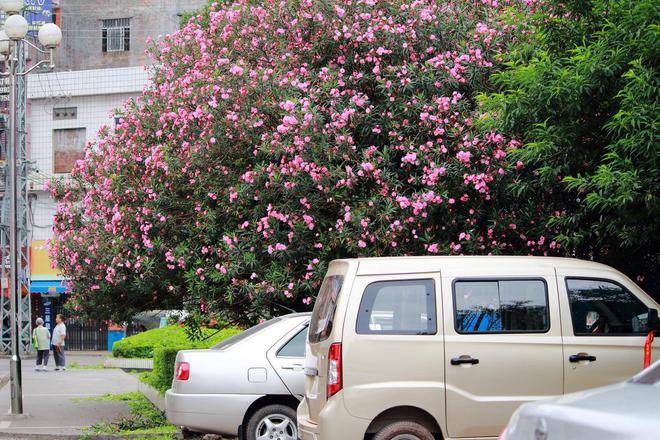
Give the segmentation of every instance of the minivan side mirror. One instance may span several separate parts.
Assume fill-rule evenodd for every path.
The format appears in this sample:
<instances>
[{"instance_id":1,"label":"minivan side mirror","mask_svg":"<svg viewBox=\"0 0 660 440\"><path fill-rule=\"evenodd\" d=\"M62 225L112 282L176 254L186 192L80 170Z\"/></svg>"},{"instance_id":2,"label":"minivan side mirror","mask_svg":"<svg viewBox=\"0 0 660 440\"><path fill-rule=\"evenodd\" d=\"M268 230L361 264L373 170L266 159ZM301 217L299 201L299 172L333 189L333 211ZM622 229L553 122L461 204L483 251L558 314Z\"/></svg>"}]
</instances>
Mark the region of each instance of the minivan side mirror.
<instances>
[{"instance_id":1,"label":"minivan side mirror","mask_svg":"<svg viewBox=\"0 0 660 440\"><path fill-rule=\"evenodd\" d=\"M649 308L647 318L647 326L649 330L649 331L653 331L660 332L660 320L658 316L658 311L657 309Z\"/></svg>"}]
</instances>

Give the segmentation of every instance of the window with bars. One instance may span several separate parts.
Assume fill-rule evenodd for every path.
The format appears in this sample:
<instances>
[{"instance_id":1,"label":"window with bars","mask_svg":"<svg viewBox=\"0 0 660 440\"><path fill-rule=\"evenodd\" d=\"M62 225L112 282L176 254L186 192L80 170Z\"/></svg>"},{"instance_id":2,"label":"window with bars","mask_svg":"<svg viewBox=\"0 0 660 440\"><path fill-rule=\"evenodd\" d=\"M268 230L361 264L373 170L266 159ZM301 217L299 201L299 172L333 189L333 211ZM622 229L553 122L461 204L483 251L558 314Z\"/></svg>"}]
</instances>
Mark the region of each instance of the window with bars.
<instances>
[{"instance_id":1,"label":"window with bars","mask_svg":"<svg viewBox=\"0 0 660 440\"><path fill-rule=\"evenodd\" d=\"M121 18L119 19L106 19L102 20L102 52L115 52L130 51L130 18Z\"/></svg>"}]
</instances>

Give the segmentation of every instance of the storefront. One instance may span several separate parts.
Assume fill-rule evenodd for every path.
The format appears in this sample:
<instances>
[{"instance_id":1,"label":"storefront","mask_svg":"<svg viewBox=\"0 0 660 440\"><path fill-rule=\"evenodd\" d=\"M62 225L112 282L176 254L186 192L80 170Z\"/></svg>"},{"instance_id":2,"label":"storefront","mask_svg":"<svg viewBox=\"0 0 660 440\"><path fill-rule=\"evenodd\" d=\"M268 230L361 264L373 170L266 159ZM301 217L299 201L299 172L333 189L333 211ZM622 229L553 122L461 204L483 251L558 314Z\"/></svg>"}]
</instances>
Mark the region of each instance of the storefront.
<instances>
[{"instance_id":1,"label":"storefront","mask_svg":"<svg viewBox=\"0 0 660 440\"><path fill-rule=\"evenodd\" d=\"M56 314L61 312L63 304L65 300L66 289L63 285L63 279L56 269L51 268L51 263L48 254L45 241L33 241L31 245L30 261L31 267L31 278L30 289L32 310L33 326L35 318L40 317L44 319L46 327L52 332L55 325L55 318Z\"/></svg>"},{"instance_id":2,"label":"storefront","mask_svg":"<svg viewBox=\"0 0 660 440\"><path fill-rule=\"evenodd\" d=\"M42 317L47 327L52 331L55 325L55 318L58 313L62 313L66 317L67 333L67 350L108 350L108 324L101 321L89 321L75 320L68 317L64 305L66 301L67 289L64 278L60 276L57 270L52 268L45 241L33 241L31 247L31 281L30 286L32 321L33 326L37 317ZM113 334L114 340L118 337Z\"/></svg>"}]
</instances>

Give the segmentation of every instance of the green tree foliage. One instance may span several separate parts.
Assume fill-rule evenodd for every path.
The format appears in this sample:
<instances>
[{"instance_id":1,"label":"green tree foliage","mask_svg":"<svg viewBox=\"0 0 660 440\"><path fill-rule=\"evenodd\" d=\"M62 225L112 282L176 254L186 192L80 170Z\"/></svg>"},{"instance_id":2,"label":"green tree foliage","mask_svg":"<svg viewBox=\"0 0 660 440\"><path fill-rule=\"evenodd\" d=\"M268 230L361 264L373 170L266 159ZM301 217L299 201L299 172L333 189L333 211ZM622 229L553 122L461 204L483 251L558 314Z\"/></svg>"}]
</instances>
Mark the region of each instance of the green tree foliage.
<instances>
[{"instance_id":1,"label":"green tree foliage","mask_svg":"<svg viewBox=\"0 0 660 440\"><path fill-rule=\"evenodd\" d=\"M659 56L658 4L651 0L549 1L538 11L530 38L510 53L507 68L493 77L499 92L482 97L484 114L480 123L489 130L495 128L520 140L524 145L513 154L525 164L512 188L528 216L549 219L538 226L552 229L565 254L602 261L622 269L642 282L651 282L659 263L660 206L659 161L660 145L658 135L660 111L658 65Z\"/></svg>"}]
</instances>

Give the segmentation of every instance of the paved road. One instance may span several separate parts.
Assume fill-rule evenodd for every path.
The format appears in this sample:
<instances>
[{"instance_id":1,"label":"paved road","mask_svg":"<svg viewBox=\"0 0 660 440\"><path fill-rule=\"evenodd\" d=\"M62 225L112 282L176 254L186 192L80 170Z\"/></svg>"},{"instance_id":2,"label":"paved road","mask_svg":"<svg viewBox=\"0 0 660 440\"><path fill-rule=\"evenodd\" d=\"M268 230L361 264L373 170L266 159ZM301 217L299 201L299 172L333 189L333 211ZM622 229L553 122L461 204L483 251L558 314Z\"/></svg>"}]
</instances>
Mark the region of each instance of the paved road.
<instances>
[{"instance_id":1,"label":"paved road","mask_svg":"<svg viewBox=\"0 0 660 440\"><path fill-rule=\"evenodd\" d=\"M71 369L61 372L34 372L34 359L25 359L22 364L23 380L24 410L29 416L23 419L19 419L4 415L9 412L10 388L7 383L0 391L0 429L0 438L22 438L19 433L32 434L51 434L55 439L59 436L80 434L80 430L100 421L109 421L127 414L129 410L123 402L102 402L84 399L88 397L100 396L109 393L123 393L137 390L137 378L118 369ZM80 365L100 365L107 354L96 353L76 354L70 352L66 354L68 363L76 362ZM5 358L0 360L0 375L7 374L10 362Z\"/></svg>"}]
</instances>

